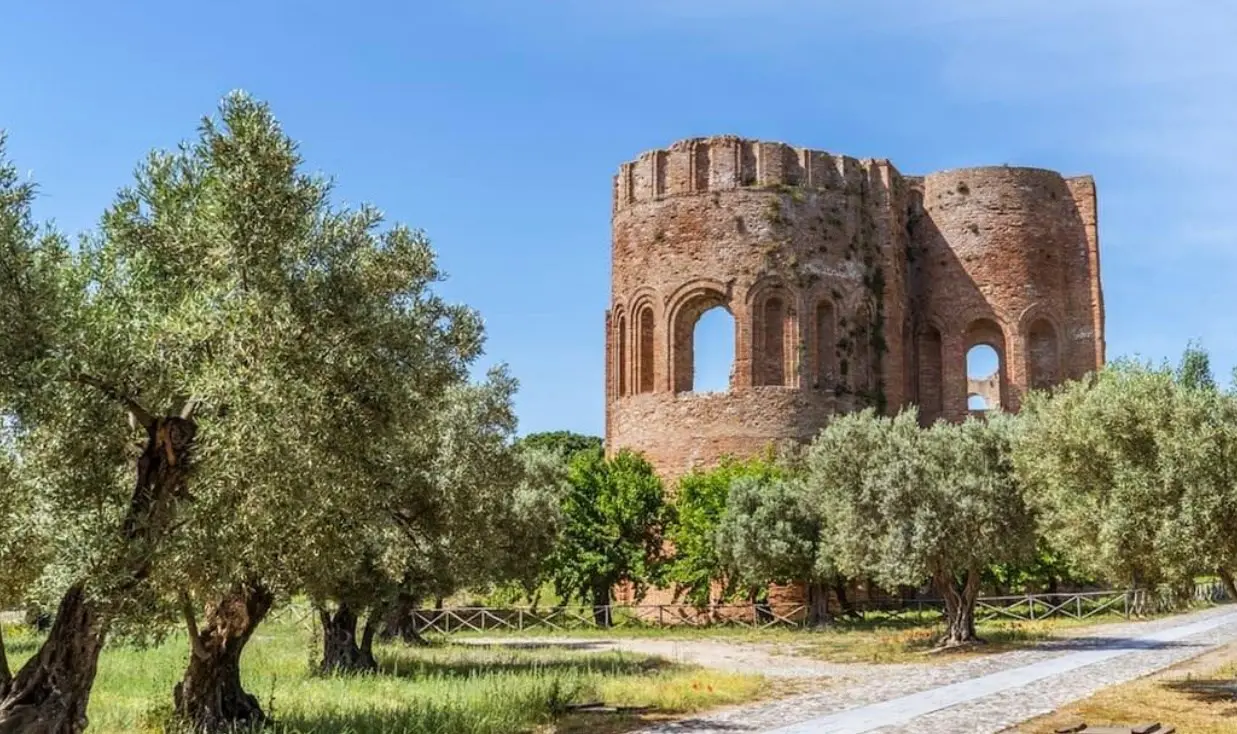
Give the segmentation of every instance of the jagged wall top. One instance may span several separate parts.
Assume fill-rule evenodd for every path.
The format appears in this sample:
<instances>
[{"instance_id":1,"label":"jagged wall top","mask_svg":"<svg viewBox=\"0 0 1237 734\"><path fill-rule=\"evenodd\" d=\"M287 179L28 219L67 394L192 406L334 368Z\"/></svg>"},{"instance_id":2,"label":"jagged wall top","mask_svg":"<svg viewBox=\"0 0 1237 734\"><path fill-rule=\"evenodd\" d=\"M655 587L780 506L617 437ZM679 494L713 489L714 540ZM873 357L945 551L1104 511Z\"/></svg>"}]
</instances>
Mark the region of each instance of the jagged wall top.
<instances>
[{"instance_id":1,"label":"jagged wall top","mask_svg":"<svg viewBox=\"0 0 1237 734\"><path fill-rule=\"evenodd\" d=\"M763 188L781 186L799 186L824 189L859 190L867 179L876 174L887 184L893 167L887 160L859 159L773 142L764 142L730 135L681 140L664 149L647 151L634 161L622 164L614 180L614 208L616 212L634 204L666 197L745 188Z\"/></svg>"}]
</instances>

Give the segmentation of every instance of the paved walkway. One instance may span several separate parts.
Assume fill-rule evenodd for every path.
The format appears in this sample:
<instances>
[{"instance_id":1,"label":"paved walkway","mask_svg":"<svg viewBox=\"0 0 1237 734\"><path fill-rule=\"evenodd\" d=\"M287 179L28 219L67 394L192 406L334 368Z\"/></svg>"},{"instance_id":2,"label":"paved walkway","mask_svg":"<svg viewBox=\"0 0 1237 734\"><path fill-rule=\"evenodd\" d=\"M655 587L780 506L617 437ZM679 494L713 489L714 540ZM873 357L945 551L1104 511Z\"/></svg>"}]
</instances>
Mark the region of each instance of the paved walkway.
<instances>
[{"instance_id":1,"label":"paved walkway","mask_svg":"<svg viewBox=\"0 0 1237 734\"><path fill-rule=\"evenodd\" d=\"M913 732L920 734L991 734L1084 697L1100 689L1140 677L1201 654L1220 645L1237 639L1237 611L1229 605L1174 618L1107 626L1077 637L1045 643L1027 650L977 658L947 665L843 666L851 673L828 689L768 703L731 709L698 719L685 720L644 730L640 734L734 734L738 732L777 734L841 734Z\"/></svg>"}]
</instances>

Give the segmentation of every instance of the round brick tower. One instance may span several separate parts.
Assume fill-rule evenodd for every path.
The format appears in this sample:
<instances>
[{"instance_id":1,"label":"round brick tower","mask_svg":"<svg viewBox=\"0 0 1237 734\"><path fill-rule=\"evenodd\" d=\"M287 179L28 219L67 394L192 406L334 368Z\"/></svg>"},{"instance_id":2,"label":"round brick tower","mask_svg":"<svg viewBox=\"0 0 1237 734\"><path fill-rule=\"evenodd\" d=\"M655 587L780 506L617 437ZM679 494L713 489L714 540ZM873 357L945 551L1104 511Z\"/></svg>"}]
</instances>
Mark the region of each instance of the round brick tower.
<instances>
[{"instance_id":1,"label":"round brick tower","mask_svg":"<svg viewBox=\"0 0 1237 734\"><path fill-rule=\"evenodd\" d=\"M1006 409L1015 409L1026 388L1084 374L1103 362L1102 317L1095 225L1094 185L1089 178L1067 179L1048 171L1007 167L957 170L922 177L904 177L886 160L862 160L784 145L725 136L681 141L622 165L614 181L611 303L606 315L606 444L610 452L625 447L643 452L667 481L728 454L748 457L782 441L810 441L833 413L869 406L891 412L914 402L926 420L966 416L968 394L992 394ZM693 334L700 315L718 306L734 317L735 351L728 392L693 392ZM993 346L1001 360L997 375L985 385L967 380L965 352L977 343Z\"/></svg>"},{"instance_id":2,"label":"round brick tower","mask_svg":"<svg viewBox=\"0 0 1237 734\"><path fill-rule=\"evenodd\" d=\"M1066 179L1056 172L1034 168L988 167L953 170L932 174L922 178L922 216L915 218L914 241L919 253L913 279L925 285L916 310L921 325L918 352L925 365L938 365L944 390L921 396L922 408L955 420L965 415L968 394L983 394L988 405L1016 412L1025 392L1093 371L1103 362L1103 317L1096 242L1094 185L1090 178ZM989 387L966 376L965 354L976 345L989 345L999 356L999 366Z\"/></svg>"}]
</instances>

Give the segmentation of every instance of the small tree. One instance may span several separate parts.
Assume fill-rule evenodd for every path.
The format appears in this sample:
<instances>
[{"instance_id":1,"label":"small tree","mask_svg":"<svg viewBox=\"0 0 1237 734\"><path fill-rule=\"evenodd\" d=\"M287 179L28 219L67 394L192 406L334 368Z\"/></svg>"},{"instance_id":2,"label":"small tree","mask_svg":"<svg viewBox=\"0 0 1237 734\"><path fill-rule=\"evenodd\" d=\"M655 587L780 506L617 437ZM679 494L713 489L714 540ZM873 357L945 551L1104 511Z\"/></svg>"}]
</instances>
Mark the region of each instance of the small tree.
<instances>
[{"instance_id":1,"label":"small tree","mask_svg":"<svg viewBox=\"0 0 1237 734\"><path fill-rule=\"evenodd\" d=\"M823 624L830 618L827 603L829 586L834 588L844 608L847 604L845 589L823 542L825 529L824 517L806 483L800 479L765 475L740 477L731 484L725 511L716 532L716 541L722 563L736 578L749 587L766 587L771 584L806 582L808 594L808 623L814 626Z\"/></svg>"},{"instance_id":2,"label":"small tree","mask_svg":"<svg viewBox=\"0 0 1237 734\"><path fill-rule=\"evenodd\" d=\"M929 429L920 429L914 409L886 419L868 410L833 420L814 443L809 459L809 486L818 496L830 524L826 545L839 570L848 575L868 575L884 586L917 585L927 577L945 602L946 630L939 644L944 648L979 642L973 618L983 570L991 564L1022 560L1035 548L1034 522L1010 463L1010 445L1014 419L1003 415L957 424L938 423Z\"/></svg>"},{"instance_id":3,"label":"small tree","mask_svg":"<svg viewBox=\"0 0 1237 734\"><path fill-rule=\"evenodd\" d=\"M637 454L623 449L608 461L599 448L576 454L569 467L570 491L562 505L564 527L559 545L547 561L548 574L560 598L580 598L592 604L597 624L609 625L608 611L613 587L621 583L631 583L640 597L648 583L656 578L662 558L662 532L664 517L663 487L650 464Z\"/></svg>"},{"instance_id":4,"label":"small tree","mask_svg":"<svg viewBox=\"0 0 1237 734\"><path fill-rule=\"evenodd\" d=\"M727 509L727 498L737 480L751 478L763 483L783 474L770 460L762 459L739 461L727 456L714 468L707 470L695 470L678 479L670 508L667 538L673 547L673 554L666 567L666 579L680 585L692 603L702 606L710 603L714 587L721 585L723 596L732 594L735 578L728 578L726 565L719 555L717 536L719 526Z\"/></svg>"}]
</instances>

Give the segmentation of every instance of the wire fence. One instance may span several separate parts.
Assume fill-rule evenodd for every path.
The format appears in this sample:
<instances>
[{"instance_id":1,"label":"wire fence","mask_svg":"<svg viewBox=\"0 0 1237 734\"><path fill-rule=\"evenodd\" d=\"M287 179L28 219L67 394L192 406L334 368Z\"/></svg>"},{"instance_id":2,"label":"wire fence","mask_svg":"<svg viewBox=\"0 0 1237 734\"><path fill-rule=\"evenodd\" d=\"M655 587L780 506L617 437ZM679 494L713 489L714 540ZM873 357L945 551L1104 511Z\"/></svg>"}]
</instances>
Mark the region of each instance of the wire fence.
<instances>
[{"instance_id":1,"label":"wire fence","mask_svg":"<svg viewBox=\"0 0 1237 734\"><path fill-rule=\"evenodd\" d=\"M563 631L633 627L740 627L753 629L805 627L811 620L808 605L792 603L772 604L752 603L699 606L687 604L631 604L596 606L567 605L543 608L527 607L457 607L417 610L413 616L419 633L453 634L537 630ZM1191 606L1220 603L1228 596L1219 582L1199 584L1188 594L1166 590L1114 590L979 597L975 612L977 621L1017 620L1032 621L1054 618L1086 619L1103 615L1133 618L1178 611ZM939 599L893 599L859 601L843 606L834 604L825 610L836 623L929 623L943 620L945 603Z\"/></svg>"}]
</instances>

